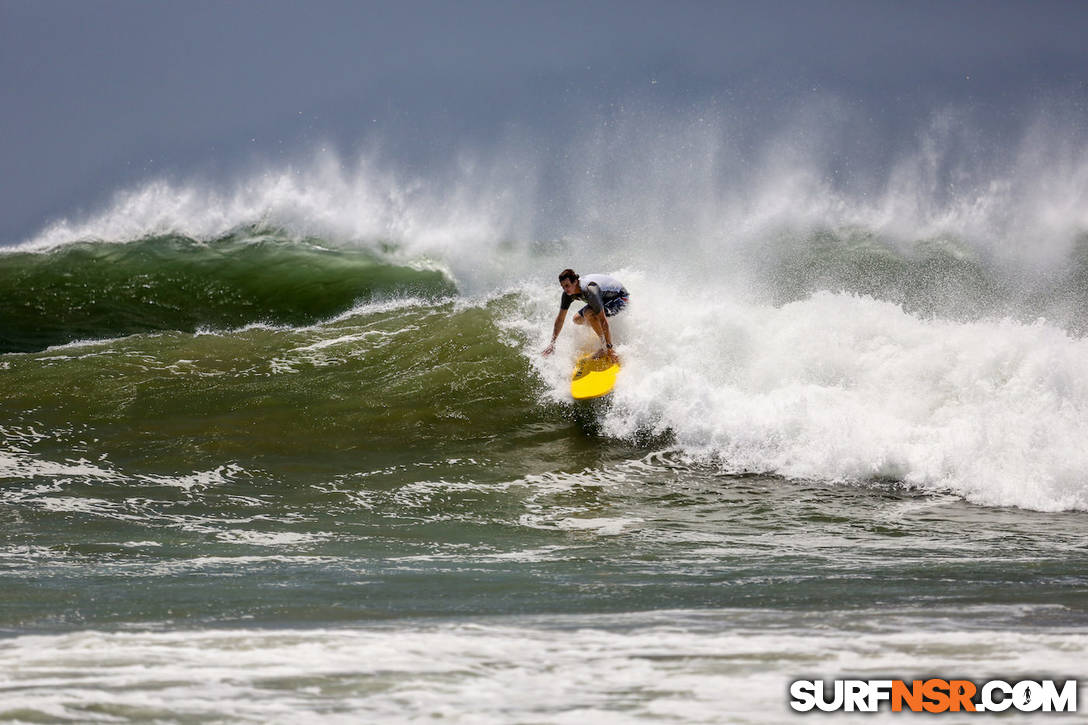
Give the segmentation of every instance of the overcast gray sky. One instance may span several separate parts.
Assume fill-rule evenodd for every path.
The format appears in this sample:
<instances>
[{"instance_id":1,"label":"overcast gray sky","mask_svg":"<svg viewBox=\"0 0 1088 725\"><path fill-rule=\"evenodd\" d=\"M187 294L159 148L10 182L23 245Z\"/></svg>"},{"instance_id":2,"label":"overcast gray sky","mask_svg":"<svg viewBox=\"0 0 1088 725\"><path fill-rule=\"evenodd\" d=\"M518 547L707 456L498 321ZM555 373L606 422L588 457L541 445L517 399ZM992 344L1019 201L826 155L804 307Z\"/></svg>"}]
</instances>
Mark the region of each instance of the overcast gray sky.
<instances>
[{"instance_id":1,"label":"overcast gray sky","mask_svg":"<svg viewBox=\"0 0 1088 725\"><path fill-rule=\"evenodd\" d=\"M1011 109L1051 90L1088 100L1088 2L856 2L852 1L648 2L639 0L548 2L370 2L235 0L231 2L135 0L0 0L0 244L23 241L52 219L95 206L118 188L159 174L222 173L254 157L293 154L327 139L347 149L377 135L405 152L435 140L483 142L505 123L515 122L547 134L586 108L645 92L651 84L672 103L737 93L765 96L816 86L877 108L916 108L946 97Z\"/></svg>"}]
</instances>

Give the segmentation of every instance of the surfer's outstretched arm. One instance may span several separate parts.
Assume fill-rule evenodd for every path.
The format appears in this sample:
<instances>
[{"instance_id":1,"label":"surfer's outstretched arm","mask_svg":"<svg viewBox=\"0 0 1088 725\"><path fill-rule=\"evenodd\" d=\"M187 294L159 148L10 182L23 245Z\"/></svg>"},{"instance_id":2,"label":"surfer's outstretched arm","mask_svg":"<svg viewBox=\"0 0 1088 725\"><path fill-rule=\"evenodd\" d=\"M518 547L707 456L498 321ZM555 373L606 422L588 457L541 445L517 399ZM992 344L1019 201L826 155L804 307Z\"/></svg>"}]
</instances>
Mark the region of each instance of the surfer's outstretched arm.
<instances>
[{"instance_id":1,"label":"surfer's outstretched arm","mask_svg":"<svg viewBox=\"0 0 1088 725\"><path fill-rule=\"evenodd\" d=\"M554 350L556 340L563 326L568 309L560 309L555 320L553 328L553 334L549 346L541 353L546 356L550 355Z\"/></svg>"}]
</instances>

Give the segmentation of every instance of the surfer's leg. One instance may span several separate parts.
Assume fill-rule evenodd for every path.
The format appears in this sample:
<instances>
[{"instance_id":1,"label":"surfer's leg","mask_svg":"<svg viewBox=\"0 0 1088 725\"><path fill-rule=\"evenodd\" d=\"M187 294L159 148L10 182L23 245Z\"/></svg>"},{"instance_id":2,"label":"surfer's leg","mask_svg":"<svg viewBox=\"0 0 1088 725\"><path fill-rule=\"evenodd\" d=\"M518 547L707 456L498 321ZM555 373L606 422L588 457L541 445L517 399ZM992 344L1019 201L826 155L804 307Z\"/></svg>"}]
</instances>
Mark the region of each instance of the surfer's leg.
<instances>
[{"instance_id":1,"label":"surfer's leg","mask_svg":"<svg viewBox=\"0 0 1088 725\"><path fill-rule=\"evenodd\" d=\"M586 318L594 313L590 306L586 305L579 310L574 316L573 320L575 324L582 325L586 323Z\"/></svg>"},{"instance_id":2,"label":"surfer's leg","mask_svg":"<svg viewBox=\"0 0 1088 725\"><path fill-rule=\"evenodd\" d=\"M585 319L599 337L603 337L603 330L601 321L596 313L590 309L585 309L581 316Z\"/></svg>"}]
</instances>

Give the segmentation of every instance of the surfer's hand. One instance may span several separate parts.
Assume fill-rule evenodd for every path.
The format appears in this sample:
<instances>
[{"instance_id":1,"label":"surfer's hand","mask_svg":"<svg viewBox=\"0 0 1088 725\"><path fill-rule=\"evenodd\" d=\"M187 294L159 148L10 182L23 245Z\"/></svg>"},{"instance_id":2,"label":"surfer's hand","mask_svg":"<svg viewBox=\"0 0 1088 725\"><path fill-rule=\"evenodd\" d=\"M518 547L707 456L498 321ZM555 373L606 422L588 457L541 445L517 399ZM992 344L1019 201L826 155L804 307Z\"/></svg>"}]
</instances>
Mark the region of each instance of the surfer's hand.
<instances>
[{"instance_id":1,"label":"surfer's hand","mask_svg":"<svg viewBox=\"0 0 1088 725\"><path fill-rule=\"evenodd\" d=\"M548 356L554 352L554 343L552 343L540 353L544 356Z\"/></svg>"}]
</instances>

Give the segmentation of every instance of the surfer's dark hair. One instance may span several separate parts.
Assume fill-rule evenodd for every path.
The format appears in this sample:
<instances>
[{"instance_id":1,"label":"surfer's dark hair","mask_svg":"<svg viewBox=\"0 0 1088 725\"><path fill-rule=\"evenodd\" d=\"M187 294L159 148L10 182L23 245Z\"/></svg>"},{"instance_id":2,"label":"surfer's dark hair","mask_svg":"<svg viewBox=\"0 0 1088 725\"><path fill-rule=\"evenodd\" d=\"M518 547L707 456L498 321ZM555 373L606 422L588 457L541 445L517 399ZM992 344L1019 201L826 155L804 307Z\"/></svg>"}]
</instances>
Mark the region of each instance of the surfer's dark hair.
<instances>
[{"instance_id":1,"label":"surfer's dark hair","mask_svg":"<svg viewBox=\"0 0 1088 725\"><path fill-rule=\"evenodd\" d=\"M565 278L575 284L579 279L579 275L569 268L564 270L560 273L558 278L561 283Z\"/></svg>"}]
</instances>

